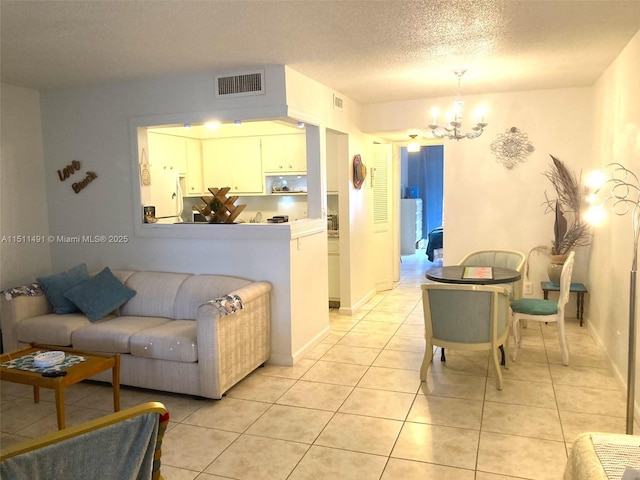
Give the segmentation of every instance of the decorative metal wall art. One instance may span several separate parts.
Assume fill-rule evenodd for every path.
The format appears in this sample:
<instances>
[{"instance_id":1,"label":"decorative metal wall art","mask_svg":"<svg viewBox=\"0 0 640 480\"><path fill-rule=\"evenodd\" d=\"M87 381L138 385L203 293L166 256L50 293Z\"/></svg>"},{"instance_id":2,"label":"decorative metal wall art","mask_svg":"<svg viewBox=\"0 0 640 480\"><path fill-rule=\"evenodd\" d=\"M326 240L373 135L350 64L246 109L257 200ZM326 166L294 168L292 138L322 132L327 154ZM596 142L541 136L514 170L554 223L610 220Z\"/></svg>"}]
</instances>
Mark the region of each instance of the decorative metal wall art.
<instances>
[{"instance_id":1,"label":"decorative metal wall art","mask_svg":"<svg viewBox=\"0 0 640 480\"><path fill-rule=\"evenodd\" d=\"M535 149L529 140L527 134L515 127L511 127L497 137L490 146L491 150L496 157L496 161L500 162L505 168L511 169L520 162L524 162L526 159Z\"/></svg>"},{"instance_id":2,"label":"decorative metal wall art","mask_svg":"<svg viewBox=\"0 0 640 480\"><path fill-rule=\"evenodd\" d=\"M353 184L356 189L360 189L362 186L366 177L366 166L362 162L360 154L358 154L353 157Z\"/></svg>"}]
</instances>

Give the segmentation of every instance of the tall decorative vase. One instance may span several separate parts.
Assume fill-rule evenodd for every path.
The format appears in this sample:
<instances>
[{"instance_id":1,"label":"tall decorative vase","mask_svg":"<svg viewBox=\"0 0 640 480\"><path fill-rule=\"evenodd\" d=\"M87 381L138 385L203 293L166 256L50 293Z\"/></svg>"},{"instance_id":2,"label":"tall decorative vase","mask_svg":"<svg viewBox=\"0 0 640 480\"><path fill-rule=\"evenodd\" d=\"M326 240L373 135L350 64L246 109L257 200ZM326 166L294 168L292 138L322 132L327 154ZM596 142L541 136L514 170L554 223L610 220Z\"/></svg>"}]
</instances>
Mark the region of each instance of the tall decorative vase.
<instances>
[{"instance_id":1,"label":"tall decorative vase","mask_svg":"<svg viewBox=\"0 0 640 480\"><path fill-rule=\"evenodd\" d=\"M564 263L567 259L567 255L550 255L550 261L547 268L547 272L549 277L550 282L556 285L560 285L560 279Z\"/></svg>"}]
</instances>

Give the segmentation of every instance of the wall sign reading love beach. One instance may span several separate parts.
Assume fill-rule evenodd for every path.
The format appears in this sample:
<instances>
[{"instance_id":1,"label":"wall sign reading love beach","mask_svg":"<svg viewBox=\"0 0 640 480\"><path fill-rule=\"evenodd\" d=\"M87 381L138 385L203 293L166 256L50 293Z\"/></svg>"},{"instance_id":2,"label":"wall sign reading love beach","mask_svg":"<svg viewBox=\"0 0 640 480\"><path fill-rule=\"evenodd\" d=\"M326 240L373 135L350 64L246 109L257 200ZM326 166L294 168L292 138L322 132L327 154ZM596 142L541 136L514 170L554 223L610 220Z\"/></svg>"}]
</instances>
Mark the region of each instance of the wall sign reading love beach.
<instances>
[{"instance_id":1,"label":"wall sign reading love beach","mask_svg":"<svg viewBox=\"0 0 640 480\"><path fill-rule=\"evenodd\" d=\"M70 165L65 166L64 169L57 171L60 181L65 181L72 175L79 171L81 165L79 160L73 160ZM84 179L78 182L73 183L72 186L73 191L77 194L82 190L90 183L97 178L97 174L92 171L88 171Z\"/></svg>"}]
</instances>

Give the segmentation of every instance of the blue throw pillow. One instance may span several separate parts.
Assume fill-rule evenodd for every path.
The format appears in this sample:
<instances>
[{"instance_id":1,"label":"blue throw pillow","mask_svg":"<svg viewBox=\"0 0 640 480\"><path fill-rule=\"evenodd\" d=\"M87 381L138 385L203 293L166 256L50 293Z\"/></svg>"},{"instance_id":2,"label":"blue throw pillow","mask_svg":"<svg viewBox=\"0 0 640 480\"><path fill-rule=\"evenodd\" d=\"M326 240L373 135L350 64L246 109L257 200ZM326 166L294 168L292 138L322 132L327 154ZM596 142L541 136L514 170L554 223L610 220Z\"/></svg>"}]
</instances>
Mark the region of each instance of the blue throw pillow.
<instances>
[{"instance_id":1,"label":"blue throw pillow","mask_svg":"<svg viewBox=\"0 0 640 480\"><path fill-rule=\"evenodd\" d=\"M37 281L44 293L46 298L52 306L55 314L62 314L73 313L79 311L76 305L64 296L68 290L88 280L91 278L87 269L86 264L83 263L64 272L44 277L38 277Z\"/></svg>"},{"instance_id":2,"label":"blue throw pillow","mask_svg":"<svg viewBox=\"0 0 640 480\"><path fill-rule=\"evenodd\" d=\"M136 294L136 292L123 284L116 278L107 266L102 271L89 280L68 290L64 296L79 307L81 311L87 315L88 319L93 322L98 320L104 317L122 305Z\"/></svg>"}]
</instances>

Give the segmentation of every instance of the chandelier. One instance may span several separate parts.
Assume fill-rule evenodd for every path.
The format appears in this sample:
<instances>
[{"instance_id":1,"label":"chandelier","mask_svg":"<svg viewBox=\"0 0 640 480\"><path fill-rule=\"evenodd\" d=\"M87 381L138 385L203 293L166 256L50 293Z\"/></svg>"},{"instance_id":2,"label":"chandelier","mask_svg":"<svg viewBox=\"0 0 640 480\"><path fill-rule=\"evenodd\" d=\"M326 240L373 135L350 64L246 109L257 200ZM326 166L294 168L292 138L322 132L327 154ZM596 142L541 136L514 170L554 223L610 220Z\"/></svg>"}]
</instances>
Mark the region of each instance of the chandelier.
<instances>
[{"instance_id":1,"label":"chandelier","mask_svg":"<svg viewBox=\"0 0 640 480\"><path fill-rule=\"evenodd\" d=\"M484 127L488 125L484 120L484 113L479 111L476 115L476 122L469 133L462 133L462 113L464 102L460 95L460 85L462 76L466 73L466 69L454 70L454 72L458 78L458 95L455 101L453 110L447 113L447 122L443 127L437 124L438 113L437 109L432 110L433 122L428 126L432 131L435 138L446 138L458 140L465 138L471 139L479 137L483 132Z\"/></svg>"}]
</instances>

